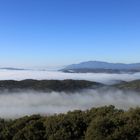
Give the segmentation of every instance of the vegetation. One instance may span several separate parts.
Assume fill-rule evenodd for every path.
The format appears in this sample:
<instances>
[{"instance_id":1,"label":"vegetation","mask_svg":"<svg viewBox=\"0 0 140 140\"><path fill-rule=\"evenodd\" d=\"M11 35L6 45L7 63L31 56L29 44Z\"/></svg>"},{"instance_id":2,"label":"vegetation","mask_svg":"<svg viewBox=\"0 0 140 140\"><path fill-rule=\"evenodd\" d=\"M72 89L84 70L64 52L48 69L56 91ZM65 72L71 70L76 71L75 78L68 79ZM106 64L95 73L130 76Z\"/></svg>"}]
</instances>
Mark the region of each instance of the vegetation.
<instances>
[{"instance_id":1,"label":"vegetation","mask_svg":"<svg viewBox=\"0 0 140 140\"><path fill-rule=\"evenodd\" d=\"M101 85L102 85L102 84L94 82L82 80L38 80L26 79L28 80L16 81L12 80L8 80L0 81L0 91L7 90L11 92L12 91L30 90L41 91L47 92L48 91L73 91L82 89L86 88L90 88L97 87Z\"/></svg>"},{"instance_id":2,"label":"vegetation","mask_svg":"<svg viewBox=\"0 0 140 140\"><path fill-rule=\"evenodd\" d=\"M25 79L27 80L18 81L10 80L6 80L0 81L0 90L2 94L4 92L2 91L17 92L29 90L39 91L44 92L48 92L55 91L60 92L62 91L67 92L71 92L71 93L79 90L86 89L98 89L102 88L107 89L114 89L112 88L119 89L129 91L140 91L140 80L130 81L131 82L120 81L116 81L120 84L110 85L104 85L100 83L90 81L82 80L46 80L39 80Z\"/></svg>"},{"instance_id":3,"label":"vegetation","mask_svg":"<svg viewBox=\"0 0 140 140\"><path fill-rule=\"evenodd\" d=\"M140 140L140 108L132 109L125 111L117 109L116 110L114 106L108 106L97 108L93 108L90 110L84 111L76 110L78 111L69 112L66 114L62 114L50 116L42 116L38 115L28 116L14 120L7 120L1 119L0 122L0 140Z\"/></svg>"},{"instance_id":4,"label":"vegetation","mask_svg":"<svg viewBox=\"0 0 140 140\"><path fill-rule=\"evenodd\" d=\"M115 86L118 88L124 90L138 91L140 91L140 80L133 80L135 81L125 82L121 83Z\"/></svg>"}]
</instances>

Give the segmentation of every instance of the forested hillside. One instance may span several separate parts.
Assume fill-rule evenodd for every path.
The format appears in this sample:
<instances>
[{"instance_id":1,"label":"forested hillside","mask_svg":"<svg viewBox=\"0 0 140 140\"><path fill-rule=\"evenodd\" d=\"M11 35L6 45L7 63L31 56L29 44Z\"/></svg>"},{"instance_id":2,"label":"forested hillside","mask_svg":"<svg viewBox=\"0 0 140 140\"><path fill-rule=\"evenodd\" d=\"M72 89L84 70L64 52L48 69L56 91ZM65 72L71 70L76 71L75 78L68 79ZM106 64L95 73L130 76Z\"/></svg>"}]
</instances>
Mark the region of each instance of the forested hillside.
<instances>
[{"instance_id":1,"label":"forested hillside","mask_svg":"<svg viewBox=\"0 0 140 140\"><path fill-rule=\"evenodd\" d=\"M88 88L98 87L102 86L102 84L95 82L88 81L82 80L36 80L28 79L26 80L19 81L11 80L6 80L0 81L0 91L2 91L6 90L12 92L10 91L15 91L30 90L41 91L45 92L52 91L74 91L83 89Z\"/></svg>"},{"instance_id":2,"label":"forested hillside","mask_svg":"<svg viewBox=\"0 0 140 140\"><path fill-rule=\"evenodd\" d=\"M107 106L104 107L96 108L89 109L91 110L84 111L76 110L78 111L69 112L66 114L62 114L50 116L43 116L35 115L28 117L28 116L21 118L13 120L5 120L1 119L0 122L0 140L139 140L140 138L140 108L132 109L128 111L119 110L112 106L105 107Z\"/></svg>"},{"instance_id":3,"label":"forested hillside","mask_svg":"<svg viewBox=\"0 0 140 140\"><path fill-rule=\"evenodd\" d=\"M124 90L128 90L133 91L131 90L136 91L138 91L139 93L140 89L140 80L133 80L135 81L125 82L119 84L115 86L118 88Z\"/></svg>"}]
</instances>

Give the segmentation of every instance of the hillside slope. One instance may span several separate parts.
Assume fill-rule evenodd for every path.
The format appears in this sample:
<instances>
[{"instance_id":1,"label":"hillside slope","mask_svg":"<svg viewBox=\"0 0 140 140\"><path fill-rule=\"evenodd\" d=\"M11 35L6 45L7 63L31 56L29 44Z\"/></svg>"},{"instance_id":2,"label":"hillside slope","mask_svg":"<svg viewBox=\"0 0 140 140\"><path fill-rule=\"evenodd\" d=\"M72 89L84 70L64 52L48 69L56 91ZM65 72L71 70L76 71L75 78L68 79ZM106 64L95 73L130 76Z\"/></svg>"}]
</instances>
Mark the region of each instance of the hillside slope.
<instances>
[{"instance_id":1,"label":"hillside slope","mask_svg":"<svg viewBox=\"0 0 140 140\"><path fill-rule=\"evenodd\" d=\"M140 91L140 80L133 80L135 81L125 82L115 85L115 87L123 90L129 90L133 91L131 90L136 91Z\"/></svg>"},{"instance_id":2,"label":"hillside slope","mask_svg":"<svg viewBox=\"0 0 140 140\"><path fill-rule=\"evenodd\" d=\"M88 88L93 88L97 87L102 86L102 84L94 82L82 80L38 80L26 79L28 80L16 81L12 80L8 80L0 81L0 91L8 90L9 91L14 91L27 90L44 91L42 92L55 91L74 91L83 89Z\"/></svg>"}]
</instances>

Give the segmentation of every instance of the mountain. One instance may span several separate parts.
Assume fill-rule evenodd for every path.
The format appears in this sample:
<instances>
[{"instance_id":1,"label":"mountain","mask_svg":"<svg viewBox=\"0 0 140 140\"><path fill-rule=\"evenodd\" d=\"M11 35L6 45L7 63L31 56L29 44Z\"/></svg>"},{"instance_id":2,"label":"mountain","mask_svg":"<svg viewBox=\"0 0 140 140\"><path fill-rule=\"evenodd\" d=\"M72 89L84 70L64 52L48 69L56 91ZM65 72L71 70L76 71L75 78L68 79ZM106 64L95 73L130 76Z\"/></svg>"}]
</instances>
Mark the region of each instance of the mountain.
<instances>
[{"instance_id":1,"label":"mountain","mask_svg":"<svg viewBox=\"0 0 140 140\"><path fill-rule=\"evenodd\" d=\"M125 64L123 63L112 63L97 61L86 61L88 62L83 62L78 64L74 64L67 66L63 69L61 70L64 72L81 72L83 73L88 72L92 72L99 73L97 72L113 73L129 72L140 72L140 63Z\"/></svg>"}]
</instances>

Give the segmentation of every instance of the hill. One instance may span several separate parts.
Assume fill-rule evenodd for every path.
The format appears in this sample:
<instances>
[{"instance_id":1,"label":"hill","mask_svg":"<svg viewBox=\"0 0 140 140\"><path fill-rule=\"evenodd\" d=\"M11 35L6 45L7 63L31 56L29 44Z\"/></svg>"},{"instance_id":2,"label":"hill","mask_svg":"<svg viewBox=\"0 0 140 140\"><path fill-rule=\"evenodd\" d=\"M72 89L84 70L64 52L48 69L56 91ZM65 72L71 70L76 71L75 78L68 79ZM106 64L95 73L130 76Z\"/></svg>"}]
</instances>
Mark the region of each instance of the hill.
<instances>
[{"instance_id":1,"label":"hill","mask_svg":"<svg viewBox=\"0 0 140 140\"><path fill-rule=\"evenodd\" d=\"M101 86L102 86L102 84L94 82L82 80L38 80L26 79L28 80L16 81L12 80L8 80L0 81L0 91L5 91L3 90L12 91L29 90L41 91L45 92L54 91L74 91L83 89L88 88L95 88Z\"/></svg>"},{"instance_id":2,"label":"hill","mask_svg":"<svg viewBox=\"0 0 140 140\"><path fill-rule=\"evenodd\" d=\"M133 80L135 81L125 82L115 85L115 87L123 90L127 90L136 91L140 91L140 80Z\"/></svg>"}]
</instances>

